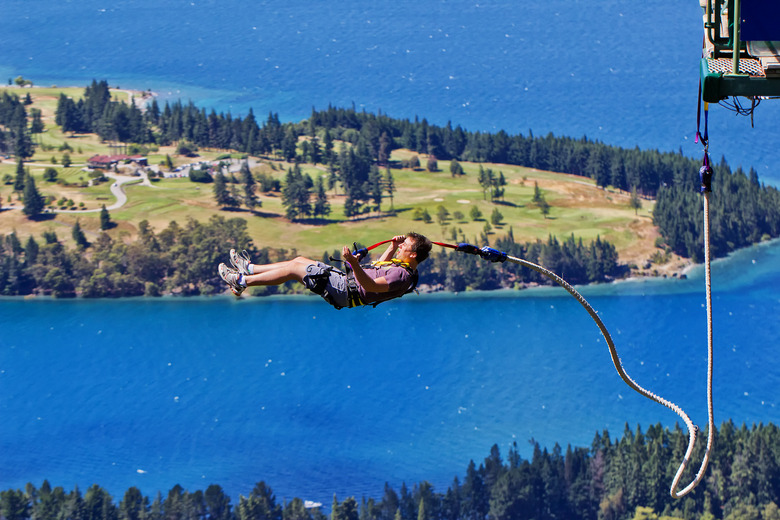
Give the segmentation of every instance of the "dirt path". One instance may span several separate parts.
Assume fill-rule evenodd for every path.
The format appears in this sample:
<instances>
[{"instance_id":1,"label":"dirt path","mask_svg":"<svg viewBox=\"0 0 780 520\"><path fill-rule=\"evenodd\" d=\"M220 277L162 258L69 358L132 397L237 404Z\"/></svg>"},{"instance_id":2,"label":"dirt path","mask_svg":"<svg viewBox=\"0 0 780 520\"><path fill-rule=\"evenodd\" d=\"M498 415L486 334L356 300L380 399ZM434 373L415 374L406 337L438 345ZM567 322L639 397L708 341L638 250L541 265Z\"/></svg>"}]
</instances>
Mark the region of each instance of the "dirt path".
<instances>
[{"instance_id":1,"label":"dirt path","mask_svg":"<svg viewBox=\"0 0 780 520\"><path fill-rule=\"evenodd\" d=\"M141 177L106 173L105 176L114 180L110 188L111 193L117 198L116 202L110 206L105 207L108 210L114 210L122 207L127 202L128 198L124 190L125 185L134 181L144 185L152 186L146 174ZM52 210L56 213L86 213L102 211L102 207L98 209L76 210Z\"/></svg>"}]
</instances>

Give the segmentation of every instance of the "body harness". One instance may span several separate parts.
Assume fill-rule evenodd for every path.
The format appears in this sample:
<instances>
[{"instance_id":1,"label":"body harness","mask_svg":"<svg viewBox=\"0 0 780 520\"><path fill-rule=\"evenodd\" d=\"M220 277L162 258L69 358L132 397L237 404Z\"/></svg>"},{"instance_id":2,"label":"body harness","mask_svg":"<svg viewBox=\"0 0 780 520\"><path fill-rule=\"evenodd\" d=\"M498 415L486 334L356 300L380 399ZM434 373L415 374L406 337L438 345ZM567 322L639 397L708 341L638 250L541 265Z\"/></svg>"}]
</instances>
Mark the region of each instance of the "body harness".
<instances>
[{"instance_id":1,"label":"body harness","mask_svg":"<svg viewBox=\"0 0 780 520\"><path fill-rule=\"evenodd\" d=\"M334 307L339 310L345 307L339 304L328 291L328 283L331 272L335 271L340 274L344 275L347 287L347 308L351 308L366 305L360 294L359 285L352 270L347 267L346 273L332 266L324 266L319 274L308 275L309 282L304 284L313 292L321 296ZM395 266L405 269L411 276L411 282L409 288L402 294L384 299L370 304L375 307L379 304L415 291L419 279L417 270L412 268L408 263L394 258L388 261L374 261L367 267L372 268ZM368 248L358 249L355 244L356 251L354 255L360 259L368 253ZM331 257L330 261L343 261ZM371 247L372 248L390 241L386 241Z\"/></svg>"},{"instance_id":2,"label":"body harness","mask_svg":"<svg viewBox=\"0 0 780 520\"><path fill-rule=\"evenodd\" d=\"M415 291L418 281L418 271L412 268L408 263L396 259L392 259L388 261L375 261L370 264L370 268L377 268L391 266L403 267L411 276L411 282L410 286L403 294L375 302L371 304L374 307L383 302L400 297L411 292ZM358 284L355 278L353 270L349 269L347 275L348 299L350 308L355 307L362 306L366 304L361 297Z\"/></svg>"}]
</instances>

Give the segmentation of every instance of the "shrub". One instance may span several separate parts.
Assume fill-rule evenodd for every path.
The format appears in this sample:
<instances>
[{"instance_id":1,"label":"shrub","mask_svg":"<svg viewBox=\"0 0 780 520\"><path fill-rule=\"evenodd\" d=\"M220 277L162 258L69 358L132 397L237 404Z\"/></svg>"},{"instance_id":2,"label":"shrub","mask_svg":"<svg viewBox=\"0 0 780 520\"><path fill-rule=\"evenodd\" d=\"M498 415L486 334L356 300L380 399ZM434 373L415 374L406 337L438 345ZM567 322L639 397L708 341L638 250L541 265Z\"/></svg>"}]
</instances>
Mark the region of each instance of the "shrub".
<instances>
[{"instance_id":1,"label":"shrub","mask_svg":"<svg viewBox=\"0 0 780 520\"><path fill-rule=\"evenodd\" d=\"M192 182L209 183L213 182L213 177L209 174L208 170L202 169L196 169L190 168L189 177Z\"/></svg>"},{"instance_id":2,"label":"shrub","mask_svg":"<svg viewBox=\"0 0 780 520\"><path fill-rule=\"evenodd\" d=\"M48 182L54 182L57 180L58 174L57 170L55 168L51 167L47 167L44 172L43 175L43 179Z\"/></svg>"}]
</instances>

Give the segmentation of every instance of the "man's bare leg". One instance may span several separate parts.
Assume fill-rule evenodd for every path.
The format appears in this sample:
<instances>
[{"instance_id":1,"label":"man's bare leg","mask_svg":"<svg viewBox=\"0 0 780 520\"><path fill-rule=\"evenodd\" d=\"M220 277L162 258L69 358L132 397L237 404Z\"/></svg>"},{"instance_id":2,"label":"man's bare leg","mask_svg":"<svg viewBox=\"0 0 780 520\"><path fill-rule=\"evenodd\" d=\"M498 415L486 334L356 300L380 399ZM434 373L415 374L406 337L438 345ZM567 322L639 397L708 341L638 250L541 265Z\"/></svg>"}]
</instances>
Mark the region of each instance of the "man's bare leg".
<instances>
[{"instance_id":1,"label":"man's bare leg","mask_svg":"<svg viewBox=\"0 0 780 520\"><path fill-rule=\"evenodd\" d=\"M303 279L307 274L306 269L308 265L315 264L316 262L304 257L298 257L292 260L268 264L251 264L251 269L253 274L244 276L244 280L247 286L255 286L278 285L293 280L303 283Z\"/></svg>"}]
</instances>

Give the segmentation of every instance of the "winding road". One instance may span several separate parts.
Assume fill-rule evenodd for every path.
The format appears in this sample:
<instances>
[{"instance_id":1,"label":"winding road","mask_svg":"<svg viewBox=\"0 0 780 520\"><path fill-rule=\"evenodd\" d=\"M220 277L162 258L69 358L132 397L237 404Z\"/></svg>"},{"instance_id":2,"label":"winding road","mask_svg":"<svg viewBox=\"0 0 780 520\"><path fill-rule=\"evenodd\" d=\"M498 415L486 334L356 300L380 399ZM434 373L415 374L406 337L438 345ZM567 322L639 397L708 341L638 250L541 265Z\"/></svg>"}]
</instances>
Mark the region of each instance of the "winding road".
<instances>
[{"instance_id":1,"label":"winding road","mask_svg":"<svg viewBox=\"0 0 780 520\"><path fill-rule=\"evenodd\" d=\"M150 181L146 173L141 173L141 176L121 175L107 172L103 175L110 178L114 181L110 187L111 193L117 198L113 205L106 206L107 211L114 210L122 207L128 201L124 186L135 181L139 184L155 188L155 186ZM66 210L58 209L50 211L56 213L86 213L103 211L101 207L97 209L74 209Z\"/></svg>"}]
</instances>

